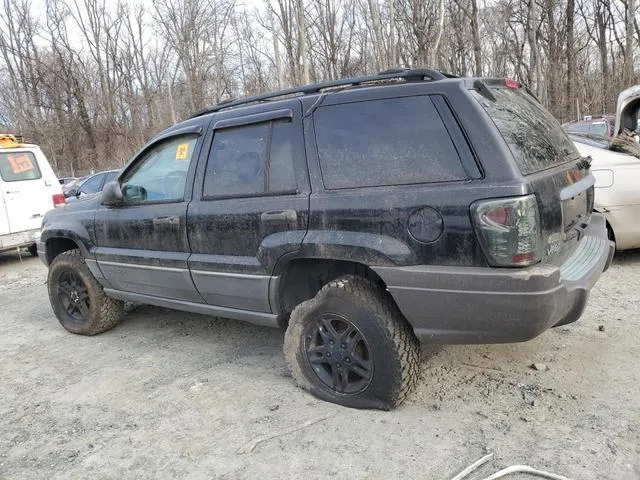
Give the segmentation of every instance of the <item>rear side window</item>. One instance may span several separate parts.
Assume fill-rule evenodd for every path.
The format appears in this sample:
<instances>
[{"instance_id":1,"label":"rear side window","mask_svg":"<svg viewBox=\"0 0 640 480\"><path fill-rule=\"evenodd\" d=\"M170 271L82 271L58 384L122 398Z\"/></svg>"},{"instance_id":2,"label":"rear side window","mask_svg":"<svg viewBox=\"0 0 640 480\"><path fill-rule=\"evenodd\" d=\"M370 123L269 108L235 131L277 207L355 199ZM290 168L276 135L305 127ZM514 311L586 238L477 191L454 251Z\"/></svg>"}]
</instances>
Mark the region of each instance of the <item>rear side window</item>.
<instances>
[{"instance_id":1,"label":"rear side window","mask_svg":"<svg viewBox=\"0 0 640 480\"><path fill-rule=\"evenodd\" d=\"M0 153L0 177L7 182L41 179L42 175L34 155L30 152L16 152L14 153Z\"/></svg>"},{"instance_id":2,"label":"rear side window","mask_svg":"<svg viewBox=\"0 0 640 480\"><path fill-rule=\"evenodd\" d=\"M314 115L315 132L324 186L328 189L334 189L427 183L463 180L467 178L454 145L431 99L425 95L345 104L320 107Z\"/></svg>"},{"instance_id":3,"label":"rear side window","mask_svg":"<svg viewBox=\"0 0 640 480\"><path fill-rule=\"evenodd\" d=\"M509 147L519 169L525 175L548 169L575 159L579 157L577 150L557 120L534 98L523 88L492 88L491 92L496 100L492 101L474 90L473 94L491 118Z\"/></svg>"},{"instance_id":4,"label":"rear side window","mask_svg":"<svg viewBox=\"0 0 640 480\"><path fill-rule=\"evenodd\" d=\"M268 122L216 130L207 164L203 194L204 197L228 196L248 196L284 193L295 193L296 187L294 167L296 155L299 155L298 144L295 140L293 123L286 121Z\"/></svg>"}]
</instances>

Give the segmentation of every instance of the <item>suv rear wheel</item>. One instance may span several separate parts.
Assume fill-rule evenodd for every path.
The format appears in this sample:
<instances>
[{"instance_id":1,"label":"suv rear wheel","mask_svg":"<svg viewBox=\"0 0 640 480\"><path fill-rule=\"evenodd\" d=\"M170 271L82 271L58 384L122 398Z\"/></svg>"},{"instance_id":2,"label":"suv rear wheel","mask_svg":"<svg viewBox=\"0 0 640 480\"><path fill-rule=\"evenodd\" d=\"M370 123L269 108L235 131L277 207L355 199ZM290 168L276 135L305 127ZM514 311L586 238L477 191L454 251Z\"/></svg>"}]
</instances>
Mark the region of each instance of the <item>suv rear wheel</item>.
<instances>
[{"instance_id":1,"label":"suv rear wheel","mask_svg":"<svg viewBox=\"0 0 640 480\"><path fill-rule=\"evenodd\" d=\"M79 250L75 249L63 253L57 256L50 265L48 275L48 290L50 301L56 316L64 328L72 333L84 335L96 335L112 328L122 320L124 313L123 302L109 298L104 293L102 287L93 276L81 255Z\"/></svg>"},{"instance_id":2,"label":"suv rear wheel","mask_svg":"<svg viewBox=\"0 0 640 480\"><path fill-rule=\"evenodd\" d=\"M402 403L415 384L419 375L419 344L412 330L387 293L368 280L354 276L345 276L331 282L322 288L315 297L298 305L292 313L285 336L284 349L285 358L296 382L319 398L348 407L390 410Z\"/></svg>"}]
</instances>

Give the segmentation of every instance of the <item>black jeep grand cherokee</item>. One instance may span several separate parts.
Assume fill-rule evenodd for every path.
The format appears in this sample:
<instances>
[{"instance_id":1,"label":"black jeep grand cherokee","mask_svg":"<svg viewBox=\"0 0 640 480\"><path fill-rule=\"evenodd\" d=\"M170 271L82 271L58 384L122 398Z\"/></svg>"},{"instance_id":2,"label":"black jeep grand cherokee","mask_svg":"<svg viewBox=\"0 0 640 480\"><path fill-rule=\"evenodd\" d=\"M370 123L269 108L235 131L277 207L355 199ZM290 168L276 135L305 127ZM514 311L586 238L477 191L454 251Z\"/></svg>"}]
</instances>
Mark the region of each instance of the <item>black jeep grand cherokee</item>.
<instances>
[{"instance_id":1,"label":"black jeep grand cherokee","mask_svg":"<svg viewBox=\"0 0 640 480\"><path fill-rule=\"evenodd\" d=\"M101 196L52 211L44 218L38 252L49 267L48 286L51 304L63 327L74 333L92 335L110 329L123 318L123 300L236 319L274 327L287 325L284 352L296 382L319 397L345 406L390 409L402 402L419 376L419 343L517 342L531 339L551 327L576 321L584 310L589 291L614 255L603 217L592 212L594 177L560 126L524 86L510 80L450 78L435 70L389 70L378 75L324 83L223 103L207 109L161 133L137 154L114 182L107 185Z\"/></svg>"}]
</instances>

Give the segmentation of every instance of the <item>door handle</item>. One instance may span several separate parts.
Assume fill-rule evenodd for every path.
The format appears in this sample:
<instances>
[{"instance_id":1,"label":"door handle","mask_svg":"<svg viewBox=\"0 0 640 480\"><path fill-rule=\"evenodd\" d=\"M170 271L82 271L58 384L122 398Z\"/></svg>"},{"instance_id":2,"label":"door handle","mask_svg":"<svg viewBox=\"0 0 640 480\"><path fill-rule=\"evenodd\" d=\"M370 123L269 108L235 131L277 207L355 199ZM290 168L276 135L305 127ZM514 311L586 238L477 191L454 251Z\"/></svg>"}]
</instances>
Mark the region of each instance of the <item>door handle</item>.
<instances>
[{"instance_id":1,"label":"door handle","mask_svg":"<svg viewBox=\"0 0 640 480\"><path fill-rule=\"evenodd\" d=\"M172 226L175 225L179 225L180 223L179 217L175 216L161 216L163 217L158 217L153 219L153 222L152 220L154 226L164 226L168 225Z\"/></svg>"},{"instance_id":2,"label":"door handle","mask_svg":"<svg viewBox=\"0 0 640 480\"><path fill-rule=\"evenodd\" d=\"M275 211L263 212L261 215L261 221L266 222L273 222L277 221L286 222L292 223L297 221L297 212L291 208L286 210Z\"/></svg>"},{"instance_id":3,"label":"door handle","mask_svg":"<svg viewBox=\"0 0 640 480\"><path fill-rule=\"evenodd\" d=\"M19 190L8 190L7 189L6 194L14 194L19 193Z\"/></svg>"}]
</instances>

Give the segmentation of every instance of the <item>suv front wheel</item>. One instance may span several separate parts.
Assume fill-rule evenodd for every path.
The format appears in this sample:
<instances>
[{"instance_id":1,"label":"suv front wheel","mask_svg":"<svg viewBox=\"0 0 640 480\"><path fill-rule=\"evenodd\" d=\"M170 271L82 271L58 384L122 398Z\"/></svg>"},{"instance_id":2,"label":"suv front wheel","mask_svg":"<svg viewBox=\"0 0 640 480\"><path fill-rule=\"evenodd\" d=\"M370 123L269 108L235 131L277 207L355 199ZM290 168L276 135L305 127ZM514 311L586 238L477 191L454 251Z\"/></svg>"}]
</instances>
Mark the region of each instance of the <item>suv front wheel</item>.
<instances>
[{"instance_id":1,"label":"suv front wheel","mask_svg":"<svg viewBox=\"0 0 640 480\"><path fill-rule=\"evenodd\" d=\"M344 276L325 285L315 297L298 305L292 313L285 336L284 349L285 358L295 380L299 385L321 399L349 407L389 410L399 405L411 391L419 376L419 344L411 328L386 292L368 280L354 276Z\"/></svg>"},{"instance_id":2,"label":"suv front wheel","mask_svg":"<svg viewBox=\"0 0 640 480\"><path fill-rule=\"evenodd\" d=\"M54 258L49 268L47 285L50 301L56 316L64 328L70 332L83 335L96 335L112 328L122 320L124 313L123 302L109 298L104 294L102 286L98 283L87 266L79 250L75 249L63 253Z\"/></svg>"}]
</instances>

